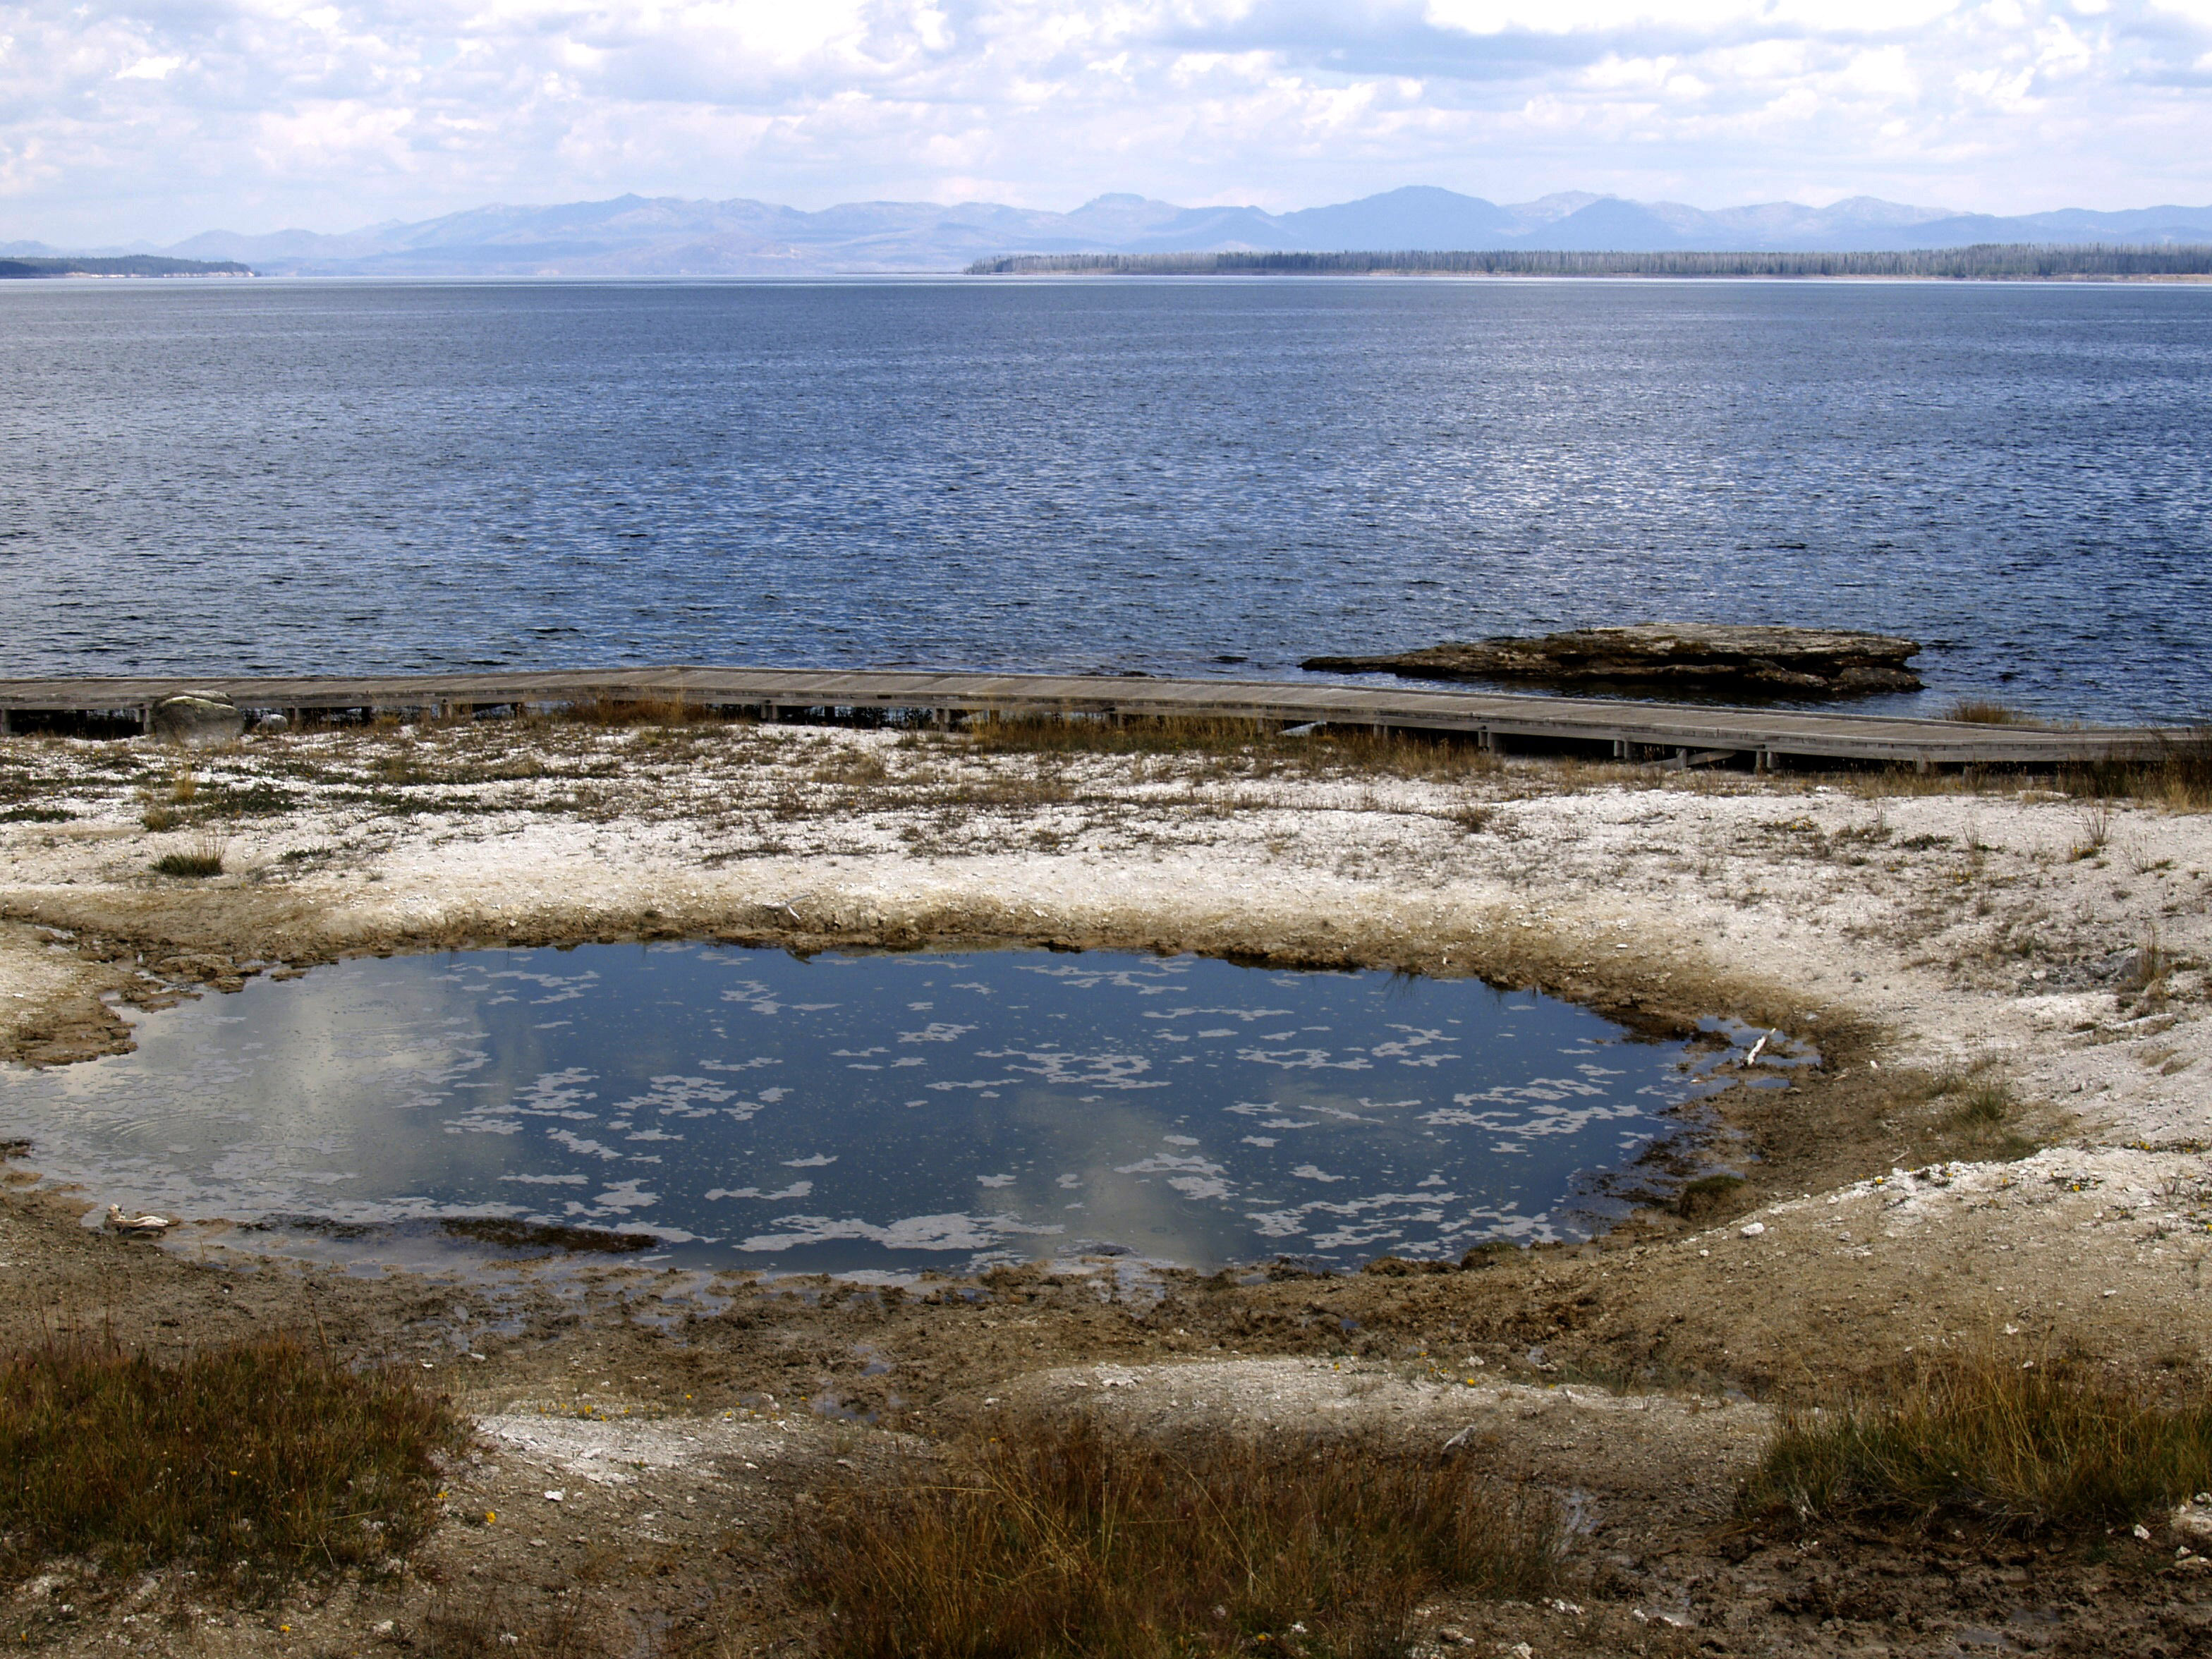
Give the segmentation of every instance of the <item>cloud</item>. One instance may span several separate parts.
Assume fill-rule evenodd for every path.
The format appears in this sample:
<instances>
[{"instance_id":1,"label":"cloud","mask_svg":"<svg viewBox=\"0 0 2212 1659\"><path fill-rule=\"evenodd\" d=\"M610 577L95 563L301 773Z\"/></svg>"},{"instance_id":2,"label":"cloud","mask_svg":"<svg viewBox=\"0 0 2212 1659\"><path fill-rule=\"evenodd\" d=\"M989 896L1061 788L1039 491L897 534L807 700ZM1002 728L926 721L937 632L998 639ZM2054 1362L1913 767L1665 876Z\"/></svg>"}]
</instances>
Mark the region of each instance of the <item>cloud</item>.
<instances>
[{"instance_id":1,"label":"cloud","mask_svg":"<svg viewBox=\"0 0 2212 1659\"><path fill-rule=\"evenodd\" d=\"M983 198L1063 209L1103 190L1286 209L1424 181L1512 201L1566 187L1724 203L1869 192L1991 211L2212 198L2212 167L2196 137L2212 70L2212 0L676 0L649 5L577 0L0 0L0 240L168 239L204 228L346 229L377 217L417 217L497 199L539 203L632 191L825 204L855 198Z\"/></svg>"}]
</instances>

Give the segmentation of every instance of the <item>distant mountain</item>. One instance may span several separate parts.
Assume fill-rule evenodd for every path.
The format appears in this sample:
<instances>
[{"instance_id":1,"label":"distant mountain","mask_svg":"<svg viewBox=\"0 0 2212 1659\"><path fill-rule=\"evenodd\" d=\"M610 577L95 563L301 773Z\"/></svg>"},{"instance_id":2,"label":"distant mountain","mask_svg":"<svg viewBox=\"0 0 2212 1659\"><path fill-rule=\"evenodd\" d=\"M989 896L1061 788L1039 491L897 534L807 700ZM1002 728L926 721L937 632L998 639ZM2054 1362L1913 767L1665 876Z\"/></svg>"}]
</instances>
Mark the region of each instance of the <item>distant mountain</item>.
<instances>
[{"instance_id":1,"label":"distant mountain","mask_svg":"<svg viewBox=\"0 0 2212 1659\"><path fill-rule=\"evenodd\" d=\"M1639 252L1903 252L1984 242L2160 245L2212 242L2212 207L2157 207L2108 213L2072 209L2017 216L1972 216L1858 197L1818 209L1783 202L1706 211L1683 204L1569 191L1509 206L1435 187L1411 186L1349 203L1273 215L1255 207L1188 208L1128 194L1104 195L1065 215L988 204L853 203L811 212L741 198L720 202L635 196L541 207L490 205L416 223L386 222L336 236L292 229L259 236L210 231L158 252L179 258L242 261L267 274L355 276L704 276L952 271L989 256L1030 253L1134 253L1522 249ZM51 257L60 252L34 242L0 244L0 255Z\"/></svg>"}]
</instances>

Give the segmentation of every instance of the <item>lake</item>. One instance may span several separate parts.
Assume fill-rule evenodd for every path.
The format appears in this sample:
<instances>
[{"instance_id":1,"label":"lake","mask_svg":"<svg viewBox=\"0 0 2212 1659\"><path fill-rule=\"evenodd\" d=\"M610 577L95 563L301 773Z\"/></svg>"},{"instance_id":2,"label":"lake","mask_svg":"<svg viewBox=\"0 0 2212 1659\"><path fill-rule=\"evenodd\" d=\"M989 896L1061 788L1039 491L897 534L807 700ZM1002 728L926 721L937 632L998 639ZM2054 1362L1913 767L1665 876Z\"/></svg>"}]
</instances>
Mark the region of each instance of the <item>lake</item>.
<instances>
[{"instance_id":1,"label":"lake","mask_svg":"<svg viewBox=\"0 0 2212 1659\"><path fill-rule=\"evenodd\" d=\"M1497 632L1650 619L1799 623L1898 630L1927 641L1925 709L1969 691L2056 714L2128 720L2212 710L2205 525L2212 520L2212 286L1358 280L1023 282L949 280L802 283L22 283L0 284L1 673L255 672L706 661L1295 676L1303 654L1392 648Z\"/></svg>"}]
</instances>

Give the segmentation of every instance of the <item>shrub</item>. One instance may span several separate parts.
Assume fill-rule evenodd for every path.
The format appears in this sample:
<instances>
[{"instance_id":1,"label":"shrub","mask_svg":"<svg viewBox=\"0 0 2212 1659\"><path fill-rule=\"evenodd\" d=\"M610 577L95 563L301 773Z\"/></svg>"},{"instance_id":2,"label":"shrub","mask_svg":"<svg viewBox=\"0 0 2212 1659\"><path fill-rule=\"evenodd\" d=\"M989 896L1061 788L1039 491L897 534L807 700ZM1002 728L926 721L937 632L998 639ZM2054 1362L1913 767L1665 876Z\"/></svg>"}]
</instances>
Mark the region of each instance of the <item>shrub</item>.
<instances>
[{"instance_id":1,"label":"shrub","mask_svg":"<svg viewBox=\"0 0 2212 1659\"><path fill-rule=\"evenodd\" d=\"M2212 1401L2161 1403L2121 1380L2055 1363L1981 1353L1941 1356L1900 1375L1881 1391L1828 1409L1786 1412L1741 1502L1747 1518L1787 1511L1806 1520L1879 1520L1922 1524L1948 1516L2008 1531L2073 1530L2130 1524L2212 1485Z\"/></svg>"},{"instance_id":2,"label":"shrub","mask_svg":"<svg viewBox=\"0 0 2212 1659\"><path fill-rule=\"evenodd\" d=\"M915 1461L890 1487L858 1480L800 1508L801 1586L831 1614L823 1645L845 1659L1188 1659L1256 1652L1342 1656L1401 1653L1413 1607L1441 1589L1527 1599L1554 1583L1560 1556L1561 1522L1547 1498L1487 1480L1463 1459L1359 1437L1250 1439L1198 1429L1154 1440L1073 1416L1018 1419L955 1445L938 1462Z\"/></svg>"},{"instance_id":3,"label":"shrub","mask_svg":"<svg viewBox=\"0 0 2212 1659\"><path fill-rule=\"evenodd\" d=\"M246 1577L279 1581L300 1571L374 1563L404 1553L428 1532L435 1514L434 1455L460 1445L462 1429L443 1401L423 1394L402 1374L356 1373L282 1335L197 1353L172 1366L110 1344L53 1343L0 1358L0 1571L21 1577L55 1555L85 1556L113 1571L179 1564L240 1570Z\"/></svg>"}]
</instances>

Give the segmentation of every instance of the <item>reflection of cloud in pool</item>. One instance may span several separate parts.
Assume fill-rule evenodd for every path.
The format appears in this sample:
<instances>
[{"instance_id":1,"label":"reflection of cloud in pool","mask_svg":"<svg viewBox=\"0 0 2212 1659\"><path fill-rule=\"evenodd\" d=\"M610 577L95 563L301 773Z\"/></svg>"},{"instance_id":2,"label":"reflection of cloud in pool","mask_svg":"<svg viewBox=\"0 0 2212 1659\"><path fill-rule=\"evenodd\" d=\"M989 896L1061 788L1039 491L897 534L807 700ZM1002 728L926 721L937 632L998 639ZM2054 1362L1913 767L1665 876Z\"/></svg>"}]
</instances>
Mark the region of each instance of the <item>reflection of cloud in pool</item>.
<instances>
[{"instance_id":1,"label":"reflection of cloud in pool","mask_svg":"<svg viewBox=\"0 0 2212 1659\"><path fill-rule=\"evenodd\" d=\"M1316 1048L1294 1049L1265 1050L1254 1048L1239 1050L1237 1057L1249 1062L1288 1069L1371 1070L1371 1062L1364 1057L1356 1057L1344 1060L1335 1060L1329 1058L1332 1050Z\"/></svg>"},{"instance_id":2,"label":"reflection of cloud in pool","mask_svg":"<svg viewBox=\"0 0 2212 1659\"><path fill-rule=\"evenodd\" d=\"M1116 1174L1168 1174L1167 1186L1192 1200L1225 1199L1233 1195L1233 1188L1224 1179L1224 1167L1198 1155L1157 1153L1147 1158L1133 1164L1115 1166ZM1192 1145L1184 1137L1170 1137Z\"/></svg>"},{"instance_id":3,"label":"reflection of cloud in pool","mask_svg":"<svg viewBox=\"0 0 2212 1659\"><path fill-rule=\"evenodd\" d=\"M1176 981L1187 972L1187 963L1177 961L1162 961L1130 968L1109 968L1091 964L1024 965L1021 971L1055 979L1072 988L1090 989L1103 984L1135 991L1143 995L1158 995L1180 988Z\"/></svg>"},{"instance_id":4,"label":"reflection of cloud in pool","mask_svg":"<svg viewBox=\"0 0 2212 1659\"><path fill-rule=\"evenodd\" d=\"M1395 1059L1400 1065L1431 1069L1445 1061L1460 1060L1461 1054L1436 1047L1449 1040L1441 1030L1429 1030L1395 1024L1389 1028L1405 1034L1401 1038L1372 1046L1367 1052L1376 1059Z\"/></svg>"},{"instance_id":5,"label":"reflection of cloud in pool","mask_svg":"<svg viewBox=\"0 0 2212 1659\"><path fill-rule=\"evenodd\" d=\"M755 1012L766 1016L773 1016L787 1009L798 1012L818 1012L834 1009L841 1006L835 1002L800 1002L782 1000L775 996L774 988L763 981L749 980L723 990L720 994L720 1000L749 1007Z\"/></svg>"},{"instance_id":6,"label":"reflection of cloud in pool","mask_svg":"<svg viewBox=\"0 0 2212 1659\"><path fill-rule=\"evenodd\" d=\"M1011 1073L1041 1079L1046 1085L1073 1090L1152 1090L1169 1086L1165 1080L1143 1079L1152 1062L1139 1056L1112 1053L1082 1054L1057 1050L1030 1050L1008 1048L977 1050L975 1058L1017 1062L1007 1066ZM1019 1083L1021 1076L1002 1076L989 1079L932 1081L924 1086L937 1091L1006 1088Z\"/></svg>"},{"instance_id":7,"label":"reflection of cloud in pool","mask_svg":"<svg viewBox=\"0 0 2212 1659\"><path fill-rule=\"evenodd\" d=\"M1248 1022L1290 1017L1294 1011L1282 1008L1250 1008L1232 1006L1194 1006L1170 1009L1144 1011L1140 1016L1146 1019L1162 1021L1209 1015L1237 1019ZM1197 1034L1200 1036L1234 1036L1233 1030L1204 1030Z\"/></svg>"},{"instance_id":8,"label":"reflection of cloud in pool","mask_svg":"<svg viewBox=\"0 0 2212 1659\"><path fill-rule=\"evenodd\" d=\"M610 1109L612 1112L638 1115L650 1110L659 1115L689 1118L707 1118L717 1115L716 1106L736 1098L736 1090L704 1078L670 1074L652 1076L647 1091L620 1101Z\"/></svg>"},{"instance_id":9,"label":"reflection of cloud in pool","mask_svg":"<svg viewBox=\"0 0 2212 1659\"><path fill-rule=\"evenodd\" d=\"M635 1210L648 1207L659 1201L659 1194L641 1191L642 1179L615 1183L599 1193L590 1206L571 1200L564 1206L565 1212L573 1215L599 1216L612 1214L625 1214Z\"/></svg>"}]
</instances>

